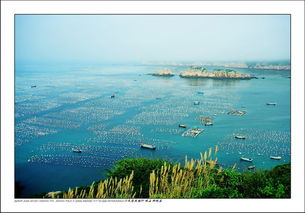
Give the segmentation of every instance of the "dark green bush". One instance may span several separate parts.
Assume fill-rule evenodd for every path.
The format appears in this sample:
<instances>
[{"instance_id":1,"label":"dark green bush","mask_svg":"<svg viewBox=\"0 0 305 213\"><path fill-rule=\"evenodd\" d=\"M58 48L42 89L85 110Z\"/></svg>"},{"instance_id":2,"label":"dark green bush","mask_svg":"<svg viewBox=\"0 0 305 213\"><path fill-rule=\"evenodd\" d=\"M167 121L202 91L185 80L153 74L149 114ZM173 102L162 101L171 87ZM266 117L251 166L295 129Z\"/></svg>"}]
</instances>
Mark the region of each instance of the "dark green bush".
<instances>
[{"instance_id":1,"label":"dark green bush","mask_svg":"<svg viewBox=\"0 0 305 213\"><path fill-rule=\"evenodd\" d=\"M291 194L291 184L290 179L291 177L290 164L283 165L277 166L270 170L262 170L256 171L252 173L248 172L240 173L233 170L224 169L220 174L211 173L211 179L214 181L213 184L205 188L200 188L194 189L193 194L193 198L290 198Z\"/></svg>"},{"instance_id":2,"label":"dark green bush","mask_svg":"<svg viewBox=\"0 0 305 213\"><path fill-rule=\"evenodd\" d=\"M291 188L291 183L290 178L291 174L290 169L290 164L283 165L277 166L270 170L258 171L251 173L243 173L243 181L241 187L241 191L245 197L252 198L290 198Z\"/></svg>"},{"instance_id":3,"label":"dark green bush","mask_svg":"<svg viewBox=\"0 0 305 213\"><path fill-rule=\"evenodd\" d=\"M238 190L236 189L224 187L224 188L219 186L215 184L211 185L206 188L202 189L194 189L192 198L241 198L242 196Z\"/></svg>"},{"instance_id":4,"label":"dark green bush","mask_svg":"<svg viewBox=\"0 0 305 213\"><path fill-rule=\"evenodd\" d=\"M137 193L137 197L145 198L149 197L149 180L150 174L153 170L157 171L161 168L165 161L160 159L150 159L140 158L136 159L128 158L129 159L125 159L117 161L116 164L113 169L109 170L107 176L110 177L114 177L123 178L130 174L133 170L134 172L133 184Z\"/></svg>"}]
</instances>

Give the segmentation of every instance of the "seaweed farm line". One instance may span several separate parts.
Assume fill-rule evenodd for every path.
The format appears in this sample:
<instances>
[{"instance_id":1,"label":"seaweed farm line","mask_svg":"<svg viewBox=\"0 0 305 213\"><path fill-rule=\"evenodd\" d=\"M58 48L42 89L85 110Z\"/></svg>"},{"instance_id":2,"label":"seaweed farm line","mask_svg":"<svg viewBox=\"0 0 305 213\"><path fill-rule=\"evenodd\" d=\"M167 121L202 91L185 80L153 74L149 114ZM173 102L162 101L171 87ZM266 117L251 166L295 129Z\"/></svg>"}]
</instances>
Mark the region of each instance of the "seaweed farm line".
<instances>
[{"instance_id":1,"label":"seaweed farm line","mask_svg":"<svg viewBox=\"0 0 305 213\"><path fill-rule=\"evenodd\" d=\"M15 156L16 180L23 188L21 193L25 196L89 184L104 177L106 169L111 168L117 160L129 157L161 158L175 162L182 162L185 157L199 159L201 153L218 144L219 150L217 155L219 164L225 167L232 167L235 163L240 172L251 166L256 169L268 169L274 166L290 162L290 71L281 71L246 69L237 69L241 73L248 73L259 78L244 81L240 80L229 80L180 78L181 67L171 68L175 76L169 77L146 75L164 67L145 65L83 66L77 67L67 66L51 67L37 65L29 67L25 66L18 66L16 71L15 96ZM156 145L156 150L141 149L140 144ZM240 158L250 158L252 162L241 161ZM270 156L282 157L278 160L270 159ZM242 141L234 136L245 136ZM271 106L265 103L277 103ZM184 129L178 126L183 123Z\"/></svg>"}]
</instances>

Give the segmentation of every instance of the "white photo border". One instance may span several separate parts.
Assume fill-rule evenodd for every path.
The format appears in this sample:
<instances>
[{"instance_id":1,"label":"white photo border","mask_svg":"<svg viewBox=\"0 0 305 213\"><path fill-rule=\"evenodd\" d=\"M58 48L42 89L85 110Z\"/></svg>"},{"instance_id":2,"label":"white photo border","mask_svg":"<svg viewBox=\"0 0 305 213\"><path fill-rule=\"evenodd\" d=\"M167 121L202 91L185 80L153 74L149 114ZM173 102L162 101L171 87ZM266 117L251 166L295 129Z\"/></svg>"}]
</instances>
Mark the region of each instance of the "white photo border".
<instances>
[{"instance_id":1,"label":"white photo border","mask_svg":"<svg viewBox=\"0 0 305 213\"><path fill-rule=\"evenodd\" d=\"M180 212L228 212L232 211L239 212L251 211L276 212L291 212L304 211L304 1L298 1L214 1L141 1L90 1L47 1L43 2L33 1L1 1L1 18L1 211L8 212L44 212L48 211L57 212L67 211L72 212L141 212L150 211L159 212L163 211ZM292 195L291 199L166 199L161 202L115 202L116 200L105 200L101 202L76 202L76 200L63 200L59 202L52 200L31 200L14 199L14 18L14 14L291 14L291 120L291 129Z\"/></svg>"}]
</instances>

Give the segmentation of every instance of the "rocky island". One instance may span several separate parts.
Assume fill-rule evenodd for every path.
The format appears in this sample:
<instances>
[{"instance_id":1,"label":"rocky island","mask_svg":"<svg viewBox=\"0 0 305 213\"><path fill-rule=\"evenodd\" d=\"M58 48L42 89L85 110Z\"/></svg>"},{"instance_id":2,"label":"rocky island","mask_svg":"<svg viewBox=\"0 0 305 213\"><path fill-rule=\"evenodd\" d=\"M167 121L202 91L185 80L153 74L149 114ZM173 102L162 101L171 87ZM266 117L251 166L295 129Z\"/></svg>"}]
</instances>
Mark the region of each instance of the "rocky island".
<instances>
[{"instance_id":1,"label":"rocky island","mask_svg":"<svg viewBox=\"0 0 305 213\"><path fill-rule=\"evenodd\" d=\"M211 72L207 71L205 68L201 67L193 67L191 68L186 70L180 73L180 77L187 78L204 78L223 79L249 79L254 78L249 75L251 74L242 74L237 72L233 70L227 69L215 69Z\"/></svg>"},{"instance_id":2,"label":"rocky island","mask_svg":"<svg viewBox=\"0 0 305 213\"><path fill-rule=\"evenodd\" d=\"M171 77L174 76L173 72L169 69L161 69L161 70L150 75L157 76Z\"/></svg>"}]
</instances>

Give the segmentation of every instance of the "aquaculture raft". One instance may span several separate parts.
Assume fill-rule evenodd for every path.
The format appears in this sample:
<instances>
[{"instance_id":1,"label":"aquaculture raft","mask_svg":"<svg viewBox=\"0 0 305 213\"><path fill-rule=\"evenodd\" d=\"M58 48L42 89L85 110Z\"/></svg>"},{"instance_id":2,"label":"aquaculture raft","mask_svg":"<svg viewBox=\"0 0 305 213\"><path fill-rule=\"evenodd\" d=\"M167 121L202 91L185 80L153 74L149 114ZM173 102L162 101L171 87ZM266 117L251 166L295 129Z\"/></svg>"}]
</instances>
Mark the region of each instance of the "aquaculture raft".
<instances>
[{"instance_id":1,"label":"aquaculture raft","mask_svg":"<svg viewBox=\"0 0 305 213\"><path fill-rule=\"evenodd\" d=\"M201 116L196 119L199 120L200 120L202 124L203 125L208 126L212 126L213 125L213 121L214 117L209 117Z\"/></svg>"},{"instance_id":2,"label":"aquaculture raft","mask_svg":"<svg viewBox=\"0 0 305 213\"><path fill-rule=\"evenodd\" d=\"M196 137L205 130L197 128L192 128L188 130L183 133L182 136Z\"/></svg>"},{"instance_id":3,"label":"aquaculture raft","mask_svg":"<svg viewBox=\"0 0 305 213\"><path fill-rule=\"evenodd\" d=\"M239 116L241 116L247 113L245 112L247 111L239 110L232 110L227 113L227 114Z\"/></svg>"}]
</instances>

